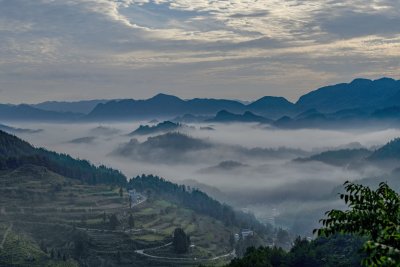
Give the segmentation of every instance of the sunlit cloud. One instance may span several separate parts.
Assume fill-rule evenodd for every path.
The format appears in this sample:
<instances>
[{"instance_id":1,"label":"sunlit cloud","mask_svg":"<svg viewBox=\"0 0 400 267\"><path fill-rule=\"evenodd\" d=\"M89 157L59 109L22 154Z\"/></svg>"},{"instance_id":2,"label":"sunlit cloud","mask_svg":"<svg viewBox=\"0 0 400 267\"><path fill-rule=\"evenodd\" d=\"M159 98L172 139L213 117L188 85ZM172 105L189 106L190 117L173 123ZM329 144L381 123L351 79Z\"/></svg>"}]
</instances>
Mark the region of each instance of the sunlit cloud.
<instances>
[{"instance_id":1,"label":"sunlit cloud","mask_svg":"<svg viewBox=\"0 0 400 267\"><path fill-rule=\"evenodd\" d=\"M35 1L3 0L0 4L0 87L4 101L18 102L28 101L38 101L53 98L77 99L84 89L84 97L93 98L99 94L106 98L125 97L148 97L161 91L187 97L257 98L263 95L282 95L294 100L303 93L328 83L345 82L357 77L376 78L382 76L398 77L400 49L400 31L397 26L400 21L400 4L390 0L356 0L341 2L326 0L307 1L287 0L249 1L245 0L225 1L197 0L39 0ZM48 94L26 94L34 89ZM240 94L242 85L246 87L246 94ZM108 84L97 77L108 77ZM110 92L111 83L115 90ZM49 74L57 72L53 77Z\"/></svg>"}]
</instances>

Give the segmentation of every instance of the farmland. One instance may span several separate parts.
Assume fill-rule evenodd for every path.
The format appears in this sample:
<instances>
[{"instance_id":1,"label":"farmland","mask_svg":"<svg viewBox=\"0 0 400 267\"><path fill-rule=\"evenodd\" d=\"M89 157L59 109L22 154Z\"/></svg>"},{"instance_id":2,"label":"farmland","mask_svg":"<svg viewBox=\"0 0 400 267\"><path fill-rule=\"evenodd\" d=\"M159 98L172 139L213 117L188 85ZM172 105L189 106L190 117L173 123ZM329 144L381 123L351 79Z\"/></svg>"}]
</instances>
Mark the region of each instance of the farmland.
<instances>
[{"instance_id":1,"label":"farmland","mask_svg":"<svg viewBox=\"0 0 400 267\"><path fill-rule=\"evenodd\" d=\"M218 265L227 261L232 257L228 254L232 251L229 241L230 236L239 230L233 227L227 227L221 222L205 215L198 214L191 210L155 196L148 197L143 203L130 207L128 193L117 186L107 185L90 185L58 175L42 167L26 165L14 170L0 173L0 241L4 242L4 247L0 249L0 265L37 266L76 266L80 265L119 266L143 266L143 264L157 266L195 266L200 263ZM170 246L173 230L180 226L191 237L192 245L189 253L184 255L175 254ZM134 226L130 225L127 219L133 216ZM113 216L117 218L116 223L111 223ZM136 253L143 250L143 254Z\"/></svg>"}]
</instances>

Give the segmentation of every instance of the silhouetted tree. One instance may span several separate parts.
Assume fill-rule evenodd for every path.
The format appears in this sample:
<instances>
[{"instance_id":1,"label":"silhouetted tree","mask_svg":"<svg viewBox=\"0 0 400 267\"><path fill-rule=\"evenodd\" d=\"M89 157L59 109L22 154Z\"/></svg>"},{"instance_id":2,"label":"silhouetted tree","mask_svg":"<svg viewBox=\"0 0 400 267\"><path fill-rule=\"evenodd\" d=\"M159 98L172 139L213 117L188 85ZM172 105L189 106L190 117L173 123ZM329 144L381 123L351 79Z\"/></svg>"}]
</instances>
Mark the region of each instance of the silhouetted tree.
<instances>
[{"instance_id":1,"label":"silhouetted tree","mask_svg":"<svg viewBox=\"0 0 400 267\"><path fill-rule=\"evenodd\" d=\"M176 228L174 232L173 240L173 244L174 250L176 253L186 253L189 251L190 243L190 237L187 235L186 234L183 229L179 228Z\"/></svg>"},{"instance_id":2,"label":"silhouetted tree","mask_svg":"<svg viewBox=\"0 0 400 267\"><path fill-rule=\"evenodd\" d=\"M112 214L109 219L109 224L111 229L114 230L118 227L120 223L116 214Z\"/></svg>"},{"instance_id":3,"label":"silhouetted tree","mask_svg":"<svg viewBox=\"0 0 400 267\"><path fill-rule=\"evenodd\" d=\"M79 232L75 234L73 238L74 246L74 254L76 258L80 258L84 256L87 252L88 246L88 242L89 244L88 238L86 234L81 232Z\"/></svg>"},{"instance_id":4,"label":"silhouetted tree","mask_svg":"<svg viewBox=\"0 0 400 267\"><path fill-rule=\"evenodd\" d=\"M340 194L340 198L348 205L349 209L345 211L339 210L332 210L326 213L328 218L321 220L324 227L315 231L320 236L330 236L339 233L355 234L367 237L368 241L364 243L364 251L368 254L363 261L364 266L399 266L400 258L400 195L390 188L387 183L381 183L378 189L372 191L369 187L349 182L344 183L346 193Z\"/></svg>"},{"instance_id":5,"label":"silhouetted tree","mask_svg":"<svg viewBox=\"0 0 400 267\"><path fill-rule=\"evenodd\" d=\"M134 219L132 214L130 214L128 218L128 225L131 230L134 226Z\"/></svg>"}]
</instances>

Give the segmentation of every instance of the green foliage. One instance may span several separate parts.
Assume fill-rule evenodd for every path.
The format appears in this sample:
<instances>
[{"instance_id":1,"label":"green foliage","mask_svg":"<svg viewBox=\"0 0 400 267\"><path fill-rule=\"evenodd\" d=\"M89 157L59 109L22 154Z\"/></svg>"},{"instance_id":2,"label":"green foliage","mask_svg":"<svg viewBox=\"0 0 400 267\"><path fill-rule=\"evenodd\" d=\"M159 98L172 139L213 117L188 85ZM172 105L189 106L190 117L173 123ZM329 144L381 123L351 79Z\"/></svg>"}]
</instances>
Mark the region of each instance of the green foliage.
<instances>
[{"instance_id":1,"label":"green foliage","mask_svg":"<svg viewBox=\"0 0 400 267\"><path fill-rule=\"evenodd\" d=\"M253 247L258 247L263 246L264 242L258 237L253 235L254 236L249 236L245 238L243 238L241 237L235 246L236 256L237 254L239 258L240 257L244 256L248 248Z\"/></svg>"},{"instance_id":2,"label":"green foliage","mask_svg":"<svg viewBox=\"0 0 400 267\"><path fill-rule=\"evenodd\" d=\"M174 252L182 254L182 253L186 253L189 251L190 243L190 237L187 235L186 234L183 229L179 228L176 228L174 231L173 238L173 242Z\"/></svg>"},{"instance_id":3,"label":"green foliage","mask_svg":"<svg viewBox=\"0 0 400 267\"><path fill-rule=\"evenodd\" d=\"M34 150L34 149L30 144L26 142L21 140L15 136L6 133L2 131L0 131L0 157L6 158L9 157L15 157L23 155L31 155Z\"/></svg>"},{"instance_id":4,"label":"green foliage","mask_svg":"<svg viewBox=\"0 0 400 267\"><path fill-rule=\"evenodd\" d=\"M287 253L283 249L274 247L274 248L265 247L261 247L257 249L251 247L247 249L245 256L241 259L235 259L227 266L232 267L251 267L249 266L256 267L266 267L285 266L284 263L287 258Z\"/></svg>"},{"instance_id":5,"label":"green foliage","mask_svg":"<svg viewBox=\"0 0 400 267\"><path fill-rule=\"evenodd\" d=\"M131 230L134 226L135 225L133 216L131 213L128 218L128 225Z\"/></svg>"},{"instance_id":6,"label":"green foliage","mask_svg":"<svg viewBox=\"0 0 400 267\"><path fill-rule=\"evenodd\" d=\"M14 136L8 134L4 132L0 131L0 170L16 169L17 168L24 165L29 164L46 167L47 169L64 176L82 181L91 184L95 184L99 183L125 185L126 183L126 177L119 171L103 166L96 167L86 160L75 159L66 154L61 154L41 148L36 148Z\"/></svg>"},{"instance_id":7,"label":"green foliage","mask_svg":"<svg viewBox=\"0 0 400 267\"><path fill-rule=\"evenodd\" d=\"M79 258L83 257L87 254L88 250L89 242L88 236L85 233L77 231L73 236L74 248L73 253L74 251L74 256L79 259ZM52 249L52 259L54 256L54 252Z\"/></svg>"},{"instance_id":8,"label":"green foliage","mask_svg":"<svg viewBox=\"0 0 400 267\"><path fill-rule=\"evenodd\" d=\"M367 159L371 160L381 161L384 160L396 160L400 159L400 138L395 138L397 139L392 140L382 147L378 149Z\"/></svg>"},{"instance_id":9,"label":"green foliage","mask_svg":"<svg viewBox=\"0 0 400 267\"><path fill-rule=\"evenodd\" d=\"M198 213L207 215L223 222L227 226L236 226L240 228L247 228L263 234L268 234L271 232L271 228L259 222L253 215L233 210L233 208L225 204L223 204L211 198L206 194L199 190L195 189L188 189L183 185L178 185L156 176L150 175L143 175L132 179L129 181L128 188L134 188L139 191L144 192L148 192L147 195L150 196L152 192L172 202L177 203Z\"/></svg>"},{"instance_id":10,"label":"green foliage","mask_svg":"<svg viewBox=\"0 0 400 267\"><path fill-rule=\"evenodd\" d=\"M291 244L290 245L291 241L289 234L286 230L280 229L279 228L277 234L276 238L276 242L279 247L286 247L290 248Z\"/></svg>"},{"instance_id":11,"label":"green foliage","mask_svg":"<svg viewBox=\"0 0 400 267\"><path fill-rule=\"evenodd\" d=\"M120 220L119 222L117 215L116 214L112 214L109 219L109 225L111 230L115 230L120 224Z\"/></svg>"},{"instance_id":12,"label":"green foliage","mask_svg":"<svg viewBox=\"0 0 400 267\"><path fill-rule=\"evenodd\" d=\"M362 148L360 149L345 149L330 151L326 151L312 156L308 158L303 158L297 159L295 160L301 162L314 161L318 161L322 162L336 166L344 166L363 159L371 154L372 152L366 149Z\"/></svg>"},{"instance_id":13,"label":"green foliage","mask_svg":"<svg viewBox=\"0 0 400 267\"><path fill-rule=\"evenodd\" d=\"M297 238L291 250L287 252L280 248L275 247L271 248L267 247L260 247L256 249L254 247L248 248L242 259L235 259L226 267L314 267L360 267L361 255L359 252L362 246L362 240L357 237L346 235L336 235L329 238L320 237L315 240L310 242L305 239Z\"/></svg>"},{"instance_id":14,"label":"green foliage","mask_svg":"<svg viewBox=\"0 0 400 267\"><path fill-rule=\"evenodd\" d=\"M381 183L378 189L374 191L368 187L348 182L344 183L346 193L340 195L340 198L344 200L349 209L345 211L337 210L330 210L326 214L328 218L321 220L324 227L315 231L321 236L329 236L338 233L344 233L355 234L367 237L368 241L366 241L363 248L367 255L363 260L363 265L368 266L399 266L400 258L400 196L385 183Z\"/></svg>"}]
</instances>

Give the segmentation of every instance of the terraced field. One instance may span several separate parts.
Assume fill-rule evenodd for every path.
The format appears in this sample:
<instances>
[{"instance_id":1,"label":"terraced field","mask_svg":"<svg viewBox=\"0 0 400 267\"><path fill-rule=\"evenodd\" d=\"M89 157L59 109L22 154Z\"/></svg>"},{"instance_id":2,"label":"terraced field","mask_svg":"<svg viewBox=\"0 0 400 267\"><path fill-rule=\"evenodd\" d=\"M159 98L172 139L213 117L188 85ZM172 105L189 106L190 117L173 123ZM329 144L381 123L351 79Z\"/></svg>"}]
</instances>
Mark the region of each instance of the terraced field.
<instances>
[{"instance_id":1,"label":"terraced field","mask_svg":"<svg viewBox=\"0 0 400 267\"><path fill-rule=\"evenodd\" d=\"M130 208L127 191L120 197L119 188L102 185L88 185L53 173L44 168L35 166L24 166L13 171L0 173L0 242L4 239L4 248L0 247L0 266L76 266L80 265L95 266L196 266L202 263L218 265L230 259L230 255L217 260L213 258L230 253L229 236L238 229L227 228L220 222L207 216L199 215L194 212L153 196L137 206ZM181 227L190 235L193 246L190 253L183 256L174 254L171 246L154 249L171 242L173 230L177 227ZM134 219L134 227L130 228L127 221L131 213ZM115 225L109 222L113 214L119 219ZM142 250L153 258L134 252Z\"/></svg>"}]
</instances>

